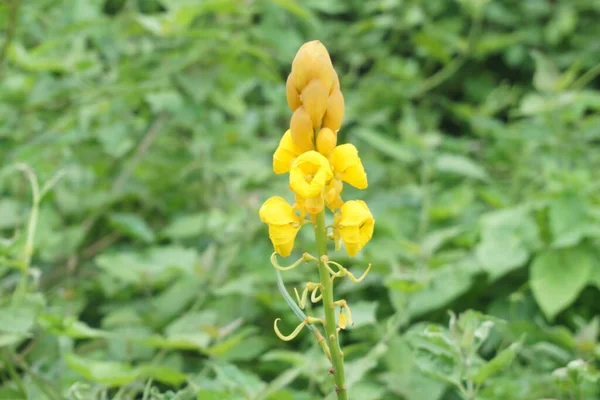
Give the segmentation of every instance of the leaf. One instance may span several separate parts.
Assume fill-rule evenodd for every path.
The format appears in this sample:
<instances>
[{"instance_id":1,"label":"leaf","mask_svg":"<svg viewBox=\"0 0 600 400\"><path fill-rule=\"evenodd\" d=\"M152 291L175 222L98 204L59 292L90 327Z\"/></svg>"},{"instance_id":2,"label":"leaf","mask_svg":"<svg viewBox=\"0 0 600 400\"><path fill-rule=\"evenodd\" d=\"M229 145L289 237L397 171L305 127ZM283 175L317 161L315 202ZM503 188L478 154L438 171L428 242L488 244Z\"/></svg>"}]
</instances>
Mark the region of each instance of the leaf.
<instances>
[{"instance_id":1,"label":"leaf","mask_svg":"<svg viewBox=\"0 0 600 400\"><path fill-rule=\"evenodd\" d=\"M311 17L311 13L295 1L293 0L270 0L272 1L280 6L284 9L295 15L304 19Z\"/></svg>"},{"instance_id":2,"label":"leaf","mask_svg":"<svg viewBox=\"0 0 600 400\"><path fill-rule=\"evenodd\" d=\"M375 131L370 131L356 130L352 133L360 138L380 152L406 164L416 161L416 156L406 147L400 144L400 142L392 139L387 136Z\"/></svg>"},{"instance_id":3,"label":"leaf","mask_svg":"<svg viewBox=\"0 0 600 400\"><path fill-rule=\"evenodd\" d=\"M491 360L479 368L473 379L477 385L481 385L489 377L507 368L512 362L520 350L521 346L521 342L511 343L511 345L499 353Z\"/></svg>"},{"instance_id":4,"label":"leaf","mask_svg":"<svg viewBox=\"0 0 600 400\"><path fill-rule=\"evenodd\" d=\"M437 157L435 165L436 169L440 172L453 174L465 177L484 181L489 178L485 170L478 164L464 156L452 154L442 154Z\"/></svg>"},{"instance_id":5,"label":"leaf","mask_svg":"<svg viewBox=\"0 0 600 400\"><path fill-rule=\"evenodd\" d=\"M544 251L537 255L531 266L530 276L529 280L533 294L540 307L548 319L552 320L559 312L563 310L575 300L580 292L588 282L593 268L598 268L592 253L584 247L579 247Z\"/></svg>"},{"instance_id":6,"label":"leaf","mask_svg":"<svg viewBox=\"0 0 600 400\"><path fill-rule=\"evenodd\" d=\"M476 249L476 256L484 269L488 272L491 280L495 280L515 269L523 266L528 259L532 250L536 249L540 241L535 221L526 208L512 208L484 214L481 218L481 233L482 239Z\"/></svg>"},{"instance_id":7,"label":"leaf","mask_svg":"<svg viewBox=\"0 0 600 400\"><path fill-rule=\"evenodd\" d=\"M139 215L131 213L114 213L110 215L111 225L120 232L133 238L141 240L146 243L152 243L155 239L155 235L153 230L148 225Z\"/></svg>"},{"instance_id":8,"label":"leaf","mask_svg":"<svg viewBox=\"0 0 600 400\"><path fill-rule=\"evenodd\" d=\"M34 307L26 306L12 307L14 306L7 306L9 307L0 308L0 332L24 335L27 335L33 327L35 323L36 311Z\"/></svg>"},{"instance_id":9,"label":"leaf","mask_svg":"<svg viewBox=\"0 0 600 400\"><path fill-rule=\"evenodd\" d=\"M550 201L549 212L549 222L553 238L552 247L569 247L578 244L583 238L587 232L589 225L589 217L587 211L587 205L583 198L575 194L565 194Z\"/></svg>"},{"instance_id":10,"label":"leaf","mask_svg":"<svg viewBox=\"0 0 600 400\"><path fill-rule=\"evenodd\" d=\"M124 363L105 361L99 361L81 357L72 353L65 354L65 361L69 367L91 381L108 385L109 386L119 386L127 384L136 380L139 374L129 365Z\"/></svg>"},{"instance_id":11,"label":"leaf","mask_svg":"<svg viewBox=\"0 0 600 400\"><path fill-rule=\"evenodd\" d=\"M557 89L559 78L559 71L555 65L547 56L536 50L532 50L531 55L535 62L536 67L533 82L534 85L537 90L542 91L551 92Z\"/></svg>"}]
</instances>

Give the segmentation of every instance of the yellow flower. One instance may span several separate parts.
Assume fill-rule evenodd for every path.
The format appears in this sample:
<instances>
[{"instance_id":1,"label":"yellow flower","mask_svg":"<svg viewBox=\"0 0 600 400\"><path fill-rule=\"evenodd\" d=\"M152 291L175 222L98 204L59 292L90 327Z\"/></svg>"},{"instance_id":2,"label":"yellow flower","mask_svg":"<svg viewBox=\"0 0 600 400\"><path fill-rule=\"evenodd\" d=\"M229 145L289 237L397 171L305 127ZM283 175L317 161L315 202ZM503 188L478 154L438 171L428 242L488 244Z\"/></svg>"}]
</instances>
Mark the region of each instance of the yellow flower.
<instances>
[{"instance_id":1,"label":"yellow flower","mask_svg":"<svg viewBox=\"0 0 600 400\"><path fill-rule=\"evenodd\" d=\"M344 99L341 92L338 88L333 90L329 97L327 101L327 107L326 112L323 118L323 126L328 128L335 132L337 132L341 127L344 114ZM339 87L339 81L338 84Z\"/></svg>"},{"instance_id":2,"label":"yellow flower","mask_svg":"<svg viewBox=\"0 0 600 400\"><path fill-rule=\"evenodd\" d=\"M289 256L293 248L296 235L301 226L301 218L294 213L294 209L282 198L277 195L268 199L260 208L259 213L261 221L267 224L269 228L269 236L276 252L283 257Z\"/></svg>"},{"instance_id":3,"label":"yellow flower","mask_svg":"<svg viewBox=\"0 0 600 400\"><path fill-rule=\"evenodd\" d=\"M300 93L312 79L317 78L323 83L328 93L330 92L334 81L334 76L335 72L326 48L320 41L316 40L304 44L300 47L292 63L292 72L294 76L296 90ZM339 81L336 83L339 85Z\"/></svg>"},{"instance_id":4,"label":"yellow flower","mask_svg":"<svg viewBox=\"0 0 600 400\"><path fill-rule=\"evenodd\" d=\"M273 156L273 169L276 174L282 174L288 172L293 161L297 157L302 153L301 149L296 146L292 139L291 130L287 130L280 141L279 145L276 150Z\"/></svg>"},{"instance_id":5,"label":"yellow flower","mask_svg":"<svg viewBox=\"0 0 600 400\"><path fill-rule=\"evenodd\" d=\"M289 180L291 189L300 196L304 198L310 198L320 196L325 186L331 179L333 175L329 161L321 154L313 150L302 154L294 160L290 169L290 175Z\"/></svg>"},{"instance_id":6,"label":"yellow flower","mask_svg":"<svg viewBox=\"0 0 600 400\"><path fill-rule=\"evenodd\" d=\"M368 185L367 178L364 168L358 155L358 151L353 144L344 144L334 148L331 158L331 162L336 179L346 182L359 189L366 189Z\"/></svg>"},{"instance_id":7,"label":"yellow flower","mask_svg":"<svg viewBox=\"0 0 600 400\"><path fill-rule=\"evenodd\" d=\"M361 250L372 237L374 228L375 221L365 202L360 200L353 200L345 203L341 208L341 212L335 219L334 236L340 237L344 244L349 255L354 256Z\"/></svg>"},{"instance_id":8,"label":"yellow flower","mask_svg":"<svg viewBox=\"0 0 600 400\"><path fill-rule=\"evenodd\" d=\"M292 140L299 149L303 151L314 150L314 132L312 120L304 107L300 106L295 111L292 116L290 123L290 128Z\"/></svg>"},{"instance_id":9,"label":"yellow flower","mask_svg":"<svg viewBox=\"0 0 600 400\"><path fill-rule=\"evenodd\" d=\"M316 147L318 151L326 157L329 157L336 146L337 142L337 134L332 131L332 130L328 128L324 128L319 131L317 136L316 143Z\"/></svg>"}]
</instances>

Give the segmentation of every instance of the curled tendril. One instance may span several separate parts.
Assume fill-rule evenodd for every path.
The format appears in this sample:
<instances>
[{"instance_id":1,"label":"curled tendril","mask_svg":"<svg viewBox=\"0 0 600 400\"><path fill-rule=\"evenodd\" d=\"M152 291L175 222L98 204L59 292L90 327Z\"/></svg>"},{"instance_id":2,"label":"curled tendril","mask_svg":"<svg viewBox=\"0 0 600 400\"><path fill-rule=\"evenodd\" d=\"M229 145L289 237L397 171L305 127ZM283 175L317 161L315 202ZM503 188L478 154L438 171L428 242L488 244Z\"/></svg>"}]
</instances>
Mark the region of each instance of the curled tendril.
<instances>
[{"instance_id":1,"label":"curled tendril","mask_svg":"<svg viewBox=\"0 0 600 400\"><path fill-rule=\"evenodd\" d=\"M314 292L321 288L321 284L319 283L307 282L305 288L302 293L301 297L295 287L294 290L299 307L302 309L305 307L308 293L312 291L311 296L311 301L314 303L318 301L318 299L314 300Z\"/></svg>"},{"instance_id":2,"label":"curled tendril","mask_svg":"<svg viewBox=\"0 0 600 400\"><path fill-rule=\"evenodd\" d=\"M324 256L322 260L333 277L341 277L348 276L350 280L356 283L361 282L366 277L372 266L372 264L368 264L368 266L364 273L358 279L347 269L340 264L334 261L329 260ZM338 268L338 272L334 272L332 268L328 265L331 264Z\"/></svg>"},{"instance_id":3,"label":"curled tendril","mask_svg":"<svg viewBox=\"0 0 600 400\"><path fill-rule=\"evenodd\" d=\"M317 322L324 325L324 321L322 319L310 317L306 317L306 319L301 322L294 330L291 334L287 335L287 336L282 334L277 325L280 318L275 319L274 324L274 330L276 334L281 340L286 341L291 341L300 333L304 326L312 324Z\"/></svg>"},{"instance_id":4,"label":"curled tendril","mask_svg":"<svg viewBox=\"0 0 600 400\"><path fill-rule=\"evenodd\" d=\"M311 301L312 303L316 303L321 300L323 296L322 293L322 287L323 286L319 285L312 290L311 295ZM317 294L320 289L321 291L321 292L317 297Z\"/></svg>"},{"instance_id":5,"label":"curled tendril","mask_svg":"<svg viewBox=\"0 0 600 400\"><path fill-rule=\"evenodd\" d=\"M317 258L307 253L304 253L302 257L292 264L286 267L280 266L277 259L277 253L273 252L270 258L270 260L274 268L280 271L287 271L291 270L295 268L299 265L304 262L313 261L317 261Z\"/></svg>"}]
</instances>

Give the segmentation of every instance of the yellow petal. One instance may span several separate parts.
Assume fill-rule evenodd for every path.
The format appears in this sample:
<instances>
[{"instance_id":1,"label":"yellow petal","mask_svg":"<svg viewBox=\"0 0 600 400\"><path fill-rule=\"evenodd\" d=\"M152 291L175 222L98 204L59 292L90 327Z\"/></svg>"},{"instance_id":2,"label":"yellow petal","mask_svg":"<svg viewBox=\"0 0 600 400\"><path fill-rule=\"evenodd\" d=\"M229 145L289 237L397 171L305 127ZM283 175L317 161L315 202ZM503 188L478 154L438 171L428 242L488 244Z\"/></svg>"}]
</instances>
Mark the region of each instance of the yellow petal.
<instances>
[{"instance_id":1,"label":"yellow petal","mask_svg":"<svg viewBox=\"0 0 600 400\"><path fill-rule=\"evenodd\" d=\"M324 115L327 108L328 98L328 90L320 79L312 79L303 89L301 93L301 100L304 108L310 117L314 129L318 128L321 124Z\"/></svg>"},{"instance_id":2,"label":"yellow petal","mask_svg":"<svg viewBox=\"0 0 600 400\"><path fill-rule=\"evenodd\" d=\"M366 204L363 200L347 201L341 208L341 213L339 218L336 223L336 227L349 255L354 256L361 250L372 237L374 229L374 225L375 221Z\"/></svg>"},{"instance_id":3,"label":"yellow petal","mask_svg":"<svg viewBox=\"0 0 600 400\"><path fill-rule=\"evenodd\" d=\"M295 84L296 82L294 73L290 73L286 82L286 92L287 102L291 110L294 111L301 105L300 97Z\"/></svg>"},{"instance_id":4,"label":"yellow petal","mask_svg":"<svg viewBox=\"0 0 600 400\"><path fill-rule=\"evenodd\" d=\"M283 257L289 256L294 247L295 238L300 226L295 227L289 224L287 225L269 225L269 236L276 252Z\"/></svg>"},{"instance_id":5,"label":"yellow petal","mask_svg":"<svg viewBox=\"0 0 600 400\"><path fill-rule=\"evenodd\" d=\"M333 70L333 80L329 95L330 95L336 90L341 90L340 87L339 77L338 76L335 70Z\"/></svg>"},{"instance_id":6,"label":"yellow petal","mask_svg":"<svg viewBox=\"0 0 600 400\"><path fill-rule=\"evenodd\" d=\"M344 99L342 94L340 90L336 88L328 98L326 114L324 116L322 126L330 129L336 133L341 127L343 119L344 113Z\"/></svg>"},{"instance_id":7,"label":"yellow petal","mask_svg":"<svg viewBox=\"0 0 600 400\"><path fill-rule=\"evenodd\" d=\"M350 144L344 144L336 147L333 151L331 161L336 178L348 183L359 189L364 189L368 187L367 176L361 161L358 155L358 151L354 145Z\"/></svg>"},{"instance_id":8,"label":"yellow petal","mask_svg":"<svg viewBox=\"0 0 600 400\"><path fill-rule=\"evenodd\" d=\"M329 161L322 155L315 151L309 151L302 154L294 160L290 169L290 175L289 180L291 189L297 194L304 198L308 198L320 196L325 186L331 179L333 175Z\"/></svg>"},{"instance_id":9,"label":"yellow petal","mask_svg":"<svg viewBox=\"0 0 600 400\"><path fill-rule=\"evenodd\" d=\"M338 326L342 329L346 329L347 325L348 319L346 315L342 313L339 314L339 319Z\"/></svg>"},{"instance_id":10,"label":"yellow petal","mask_svg":"<svg viewBox=\"0 0 600 400\"><path fill-rule=\"evenodd\" d=\"M299 218L294 213L292 206L285 201L282 197L276 196L272 196L260 207L259 214L261 221L269 225L279 225L292 224L294 223L299 224Z\"/></svg>"},{"instance_id":11,"label":"yellow petal","mask_svg":"<svg viewBox=\"0 0 600 400\"><path fill-rule=\"evenodd\" d=\"M287 130L280 141L279 145L275 152L273 156L273 169L276 174L281 174L289 171L292 161L298 156L302 153L301 149L296 146L292 139L291 130Z\"/></svg>"},{"instance_id":12,"label":"yellow petal","mask_svg":"<svg viewBox=\"0 0 600 400\"><path fill-rule=\"evenodd\" d=\"M316 143L316 147L319 152L328 158L336 146L337 142L337 134L332 131L332 130L328 128L324 128L319 131L317 136Z\"/></svg>"},{"instance_id":13,"label":"yellow petal","mask_svg":"<svg viewBox=\"0 0 600 400\"><path fill-rule=\"evenodd\" d=\"M290 123L291 137L296 146L303 152L314 149L314 131L312 122L310 117L303 106L297 108L292 116Z\"/></svg>"}]
</instances>

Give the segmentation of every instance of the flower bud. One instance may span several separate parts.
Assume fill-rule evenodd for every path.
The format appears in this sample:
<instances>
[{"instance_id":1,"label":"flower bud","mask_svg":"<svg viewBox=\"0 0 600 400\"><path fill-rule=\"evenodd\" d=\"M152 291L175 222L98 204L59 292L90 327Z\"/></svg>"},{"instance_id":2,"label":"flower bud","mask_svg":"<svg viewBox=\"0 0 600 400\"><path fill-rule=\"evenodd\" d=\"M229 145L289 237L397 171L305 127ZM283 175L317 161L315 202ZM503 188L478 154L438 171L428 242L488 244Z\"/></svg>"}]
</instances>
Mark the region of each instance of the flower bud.
<instances>
[{"instance_id":1,"label":"flower bud","mask_svg":"<svg viewBox=\"0 0 600 400\"><path fill-rule=\"evenodd\" d=\"M319 79L312 79L302 91L301 98L302 104L310 117L314 128L317 129L321 124L324 115L327 109L328 99L328 90Z\"/></svg>"},{"instance_id":2,"label":"flower bud","mask_svg":"<svg viewBox=\"0 0 600 400\"><path fill-rule=\"evenodd\" d=\"M292 63L292 71L295 77L297 91L301 93L304 88L312 79L317 78L321 80L329 93L333 84L333 80L334 72L330 57L326 49L320 41L316 40L304 44L298 51Z\"/></svg>"},{"instance_id":3,"label":"flower bud","mask_svg":"<svg viewBox=\"0 0 600 400\"><path fill-rule=\"evenodd\" d=\"M295 80L295 76L292 72L288 77L286 84L286 92L287 102L291 110L294 111L300 106L302 105L299 95L298 91L296 89Z\"/></svg>"},{"instance_id":4,"label":"flower bud","mask_svg":"<svg viewBox=\"0 0 600 400\"><path fill-rule=\"evenodd\" d=\"M316 147L318 151L326 157L329 157L332 152L336 146L337 142L337 134L332 131L332 130L328 128L324 128L320 130L317 136L316 143Z\"/></svg>"},{"instance_id":5,"label":"flower bud","mask_svg":"<svg viewBox=\"0 0 600 400\"><path fill-rule=\"evenodd\" d=\"M303 152L314 149L314 131L312 122L310 117L302 105L293 113L290 123L290 127L292 139L295 145Z\"/></svg>"},{"instance_id":6,"label":"flower bud","mask_svg":"<svg viewBox=\"0 0 600 400\"><path fill-rule=\"evenodd\" d=\"M323 119L322 125L332 130L333 132L337 132L341 127L344 114L344 99L341 91L338 89L332 92L328 99L327 106L327 110Z\"/></svg>"}]
</instances>

